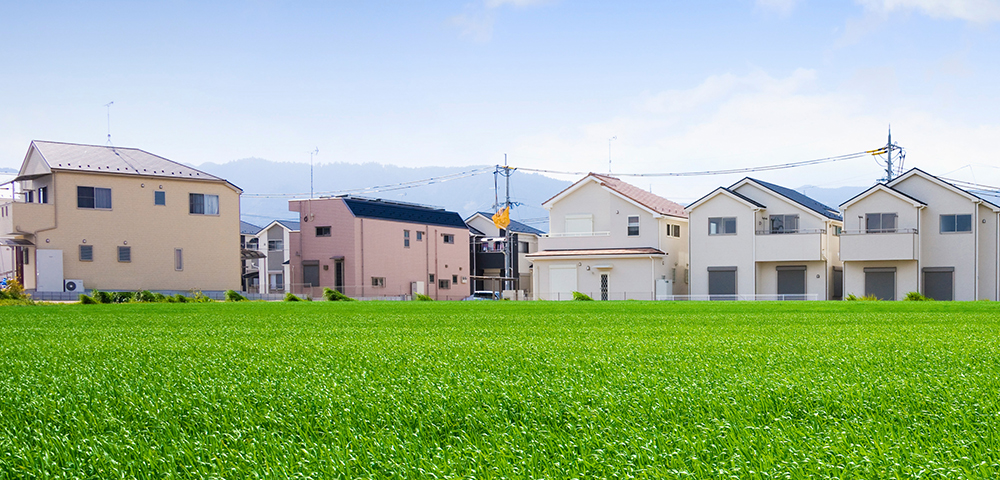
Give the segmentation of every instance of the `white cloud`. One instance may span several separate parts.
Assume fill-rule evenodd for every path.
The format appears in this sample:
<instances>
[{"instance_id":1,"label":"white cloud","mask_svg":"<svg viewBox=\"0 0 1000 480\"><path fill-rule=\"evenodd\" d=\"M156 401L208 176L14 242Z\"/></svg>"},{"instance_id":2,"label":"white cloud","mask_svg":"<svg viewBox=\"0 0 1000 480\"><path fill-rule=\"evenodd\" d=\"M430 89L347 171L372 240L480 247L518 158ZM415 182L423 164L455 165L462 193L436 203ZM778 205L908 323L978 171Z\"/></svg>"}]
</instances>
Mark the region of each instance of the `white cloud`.
<instances>
[{"instance_id":1,"label":"white cloud","mask_svg":"<svg viewBox=\"0 0 1000 480\"><path fill-rule=\"evenodd\" d=\"M756 6L761 9L775 11L782 15L789 15L799 1L800 0L756 0Z\"/></svg>"},{"instance_id":2,"label":"white cloud","mask_svg":"<svg viewBox=\"0 0 1000 480\"><path fill-rule=\"evenodd\" d=\"M886 14L900 10L916 10L935 18L954 18L974 22L987 22L1000 21L1000 2L993 0L855 0L868 10Z\"/></svg>"},{"instance_id":3,"label":"white cloud","mask_svg":"<svg viewBox=\"0 0 1000 480\"><path fill-rule=\"evenodd\" d=\"M943 173L993 156L992 139L1000 137L1000 125L965 125L898 100L884 100L899 92L892 84L870 91L817 91L816 71L798 70L784 77L773 77L759 71L744 75L727 74L712 76L693 88L639 96L630 112L603 122L578 125L570 129L522 139L512 158L528 161L536 168L606 172L608 168L608 138L618 136L612 145L612 171L630 173L700 171L768 165L821 158L878 148L885 143L888 124L892 122L894 139L908 150L907 167L919 166L932 173ZM805 185L826 187L871 185L880 175L880 169L872 157L837 163L751 174L793 188ZM624 177L627 181L682 203L694 200L719 185L729 185L746 174L705 177ZM1000 169L995 169L996 179L978 178L983 183L1000 184Z\"/></svg>"},{"instance_id":4,"label":"white cloud","mask_svg":"<svg viewBox=\"0 0 1000 480\"><path fill-rule=\"evenodd\" d=\"M489 41L492 37L496 16L495 11L501 7L508 6L523 8L552 3L553 0L484 0L480 3L467 4L464 8L464 12L453 16L448 19L448 23L459 29L461 35L480 42Z\"/></svg>"}]
</instances>

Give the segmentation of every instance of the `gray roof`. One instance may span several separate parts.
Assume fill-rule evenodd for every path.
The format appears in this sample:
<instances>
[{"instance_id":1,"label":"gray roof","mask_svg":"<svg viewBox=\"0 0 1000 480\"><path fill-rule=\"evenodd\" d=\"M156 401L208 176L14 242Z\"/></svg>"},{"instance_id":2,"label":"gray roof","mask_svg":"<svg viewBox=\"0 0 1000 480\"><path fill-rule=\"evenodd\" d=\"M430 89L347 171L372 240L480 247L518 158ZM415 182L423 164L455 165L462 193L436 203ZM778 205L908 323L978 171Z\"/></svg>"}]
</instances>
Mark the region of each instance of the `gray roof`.
<instances>
[{"instance_id":1,"label":"gray roof","mask_svg":"<svg viewBox=\"0 0 1000 480\"><path fill-rule=\"evenodd\" d=\"M282 225L291 231L300 231L300 221L278 220L273 221Z\"/></svg>"},{"instance_id":2,"label":"gray roof","mask_svg":"<svg viewBox=\"0 0 1000 480\"><path fill-rule=\"evenodd\" d=\"M536 228L527 225L512 219L511 219L507 229L508 230L515 233L525 233L539 236L544 234L544 232ZM476 213L488 219L492 219L493 214L488 212L480 212L482 211Z\"/></svg>"},{"instance_id":3,"label":"gray roof","mask_svg":"<svg viewBox=\"0 0 1000 480\"><path fill-rule=\"evenodd\" d=\"M240 231L241 235L253 235L257 233L261 230L261 227L257 226L241 220L240 223Z\"/></svg>"},{"instance_id":4,"label":"gray roof","mask_svg":"<svg viewBox=\"0 0 1000 480\"><path fill-rule=\"evenodd\" d=\"M746 179L764 187L796 203L825 217L835 220L842 221L843 219L839 212L835 209L819 202L803 194L791 189L752 178L748 177Z\"/></svg>"},{"instance_id":5,"label":"gray roof","mask_svg":"<svg viewBox=\"0 0 1000 480\"><path fill-rule=\"evenodd\" d=\"M223 179L139 149L110 146L87 145L36 140L31 143L42 156L50 169L133 175L224 181Z\"/></svg>"}]
</instances>

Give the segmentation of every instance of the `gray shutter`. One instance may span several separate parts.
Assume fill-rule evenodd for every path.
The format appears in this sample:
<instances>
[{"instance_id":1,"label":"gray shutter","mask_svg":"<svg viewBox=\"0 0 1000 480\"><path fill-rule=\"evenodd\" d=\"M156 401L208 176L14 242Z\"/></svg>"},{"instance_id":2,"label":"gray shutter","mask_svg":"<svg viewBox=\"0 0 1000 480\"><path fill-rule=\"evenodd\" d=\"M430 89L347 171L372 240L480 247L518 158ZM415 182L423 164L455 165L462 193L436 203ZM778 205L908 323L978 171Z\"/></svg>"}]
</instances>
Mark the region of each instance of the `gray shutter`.
<instances>
[{"instance_id":1,"label":"gray shutter","mask_svg":"<svg viewBox=\"0 0 1000 480\"><path fill-rule=\"evenodd\" d=\"M780 266L776 268L777 272L777 293L780 295L803 295L806 293L805 280L806 266Z\"/></svg>"},{"instance_id":2,"label":"gray shutter","mask_svg":"<svg viewBox=\"0 0 1000 480\"><path fill-rule=\"evenodd\" d=\"M865 277L865 296L874 295L881 300L895 300L895 282L896 270L894 267L884 268L873 268L869 267L864 269Z\"/></svg>"},{"instance_id":3,"label":"gray shutter","mask_svg":"<svg viewBox=\"0 0 1000 480\"><path fill-rule=\"evenodd\" d=\"M941 301L950 301L954 300L954 267L929 267L923 269L924 275L924 292L925 296Z\"/></svg>"},{"instance_id":4,"label":"gray shutter","mask_svg":"<svg viewBox=\"0 0 1000 480\"><path fill-rule=\"evenodd\" d=\"M709 279L709 294L715 296L719 295L724 296L734 296L731 298L711 298L714 300L721 300L730 299L735 300L736 291L736 267L708 267Z\"/></svg>"}]
</instances>

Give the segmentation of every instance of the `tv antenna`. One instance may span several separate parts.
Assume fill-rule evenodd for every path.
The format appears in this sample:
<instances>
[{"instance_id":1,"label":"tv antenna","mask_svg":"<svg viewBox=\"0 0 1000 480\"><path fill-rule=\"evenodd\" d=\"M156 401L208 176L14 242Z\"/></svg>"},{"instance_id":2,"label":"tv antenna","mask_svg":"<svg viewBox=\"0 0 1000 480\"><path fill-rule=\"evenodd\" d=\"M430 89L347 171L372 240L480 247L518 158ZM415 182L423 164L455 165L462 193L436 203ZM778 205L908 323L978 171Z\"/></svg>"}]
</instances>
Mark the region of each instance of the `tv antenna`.
<instances>
[{"instance_id":1,"label":"tv antenna","mask_svg":"<svg viewBox=\"0 0 1000 480\"><path fill-rule=\"evenodd\" d=\"M312 199L314 190L313 185L314 178L313 171L313 157L319 153L318 147L310 152L310 199Z\"/></svg>"},{"instance_id":2,"label":"tv antenna","mask_svg":"<svg viewBox=\"0 0 1000 480\"><path fill-rule=\"evenodd\" d=\"M612 136L614 137L609 138L608 142L609 146L609 176L612 172L611 167L611 159L612 161L611 152L611 145L612 141L617 139L617 136Z\"/></svg>"},{"instance_id":3,"label":"tv antenna","mask_svg":"<svg viewBox=\"0 0 1000 480\"><path fill-rule=\"evenodd\" d=\"M107 145L112 145L110 127L110 106L115 103L112 101L104 105L107 109Z\"/></svg>"}]
</instances>

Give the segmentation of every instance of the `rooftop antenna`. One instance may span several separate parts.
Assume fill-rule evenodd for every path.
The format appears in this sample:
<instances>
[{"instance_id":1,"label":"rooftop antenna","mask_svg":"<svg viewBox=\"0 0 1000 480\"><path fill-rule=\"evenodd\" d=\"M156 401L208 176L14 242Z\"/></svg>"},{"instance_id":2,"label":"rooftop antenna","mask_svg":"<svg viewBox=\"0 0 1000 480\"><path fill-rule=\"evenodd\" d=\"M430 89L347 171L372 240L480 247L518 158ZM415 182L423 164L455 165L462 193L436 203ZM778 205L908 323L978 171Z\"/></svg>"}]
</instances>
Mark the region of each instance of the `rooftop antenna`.
<instances>
[{"instance_id":1,"label":"rooftop antenna","mask_svg":"<svg viewBox=\"0 0 1000 480\"><path fill-rule=\"evenodd\" d=\"M314 178L313 171L313 157L319 153L318 146L314 151L310 152L310 199L312 199L314 190L313 185Z\"/></svg>"},{"instance_id":2,"label":"rooftop antenna","mask_svg":"<svg viewBox=\"0 0 1000 480\"><path fill-rule=\"evenodd\" d=\"M617 139L617 136L612 136L614 137L609 138L608 142L609 146L609 176L612 172L611 167L611 159L612 161L611 154L611 143L612 141Z\"/></svg>"},{"instance_id":3,"label":"rooftop antenna","mask_svg":"<svg viewBox=\"0 0 1000 480\"><path fill-rule=\"evenodd\" d=\"M104 105L107 109L107 145L112 145L110 127L110 106L115 103L112 101Z\"/></svg>"}]
</instances>

